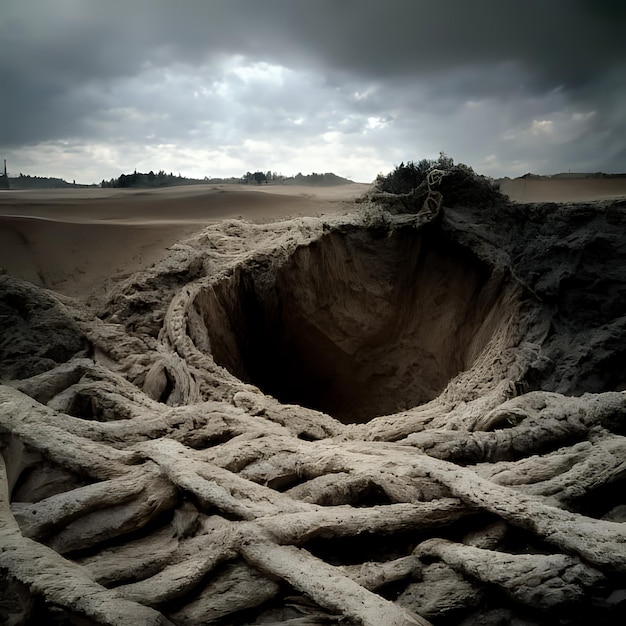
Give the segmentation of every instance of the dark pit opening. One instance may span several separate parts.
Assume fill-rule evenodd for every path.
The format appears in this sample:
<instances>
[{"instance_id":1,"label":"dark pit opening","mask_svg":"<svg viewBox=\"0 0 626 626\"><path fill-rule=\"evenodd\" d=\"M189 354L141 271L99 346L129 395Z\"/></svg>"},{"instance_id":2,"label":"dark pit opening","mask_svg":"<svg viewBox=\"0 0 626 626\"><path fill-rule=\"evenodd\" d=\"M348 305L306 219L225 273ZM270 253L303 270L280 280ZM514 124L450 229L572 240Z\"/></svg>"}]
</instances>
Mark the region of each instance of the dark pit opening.
<instances>
[{"instance_id":1,"label":"dark pit opening","mask_svg":"<svg viewBox=\"0 0 626 626\"><path fill-rule=\"evenodd\" d=\"M503 320L497 305L502 282L491 277L491 269L434 227L417 231L410 226L388 231L352 227L347 230L328 233L310 245L298 248L280 268L274 268L267 258L259 258L198 295L195 302L196 323L189 325L189 333L198 347L211 353L216 362L244 381L249 382L281 401L321 410L345 422L361 422L422 404L438 396L454 376L469 368Z\"/></svg>"}]
</instances>

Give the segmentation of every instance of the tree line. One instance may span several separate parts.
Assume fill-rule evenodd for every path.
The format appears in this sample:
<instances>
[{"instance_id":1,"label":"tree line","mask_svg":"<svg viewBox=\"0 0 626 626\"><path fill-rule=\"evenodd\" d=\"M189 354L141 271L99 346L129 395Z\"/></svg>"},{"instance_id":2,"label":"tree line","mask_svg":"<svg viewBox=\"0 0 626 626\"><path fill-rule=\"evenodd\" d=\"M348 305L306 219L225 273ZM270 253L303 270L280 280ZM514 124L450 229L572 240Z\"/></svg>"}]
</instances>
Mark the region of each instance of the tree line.
<instances>
[{"instance_id":1,"label":"tree line","mask_svg":"<svg viewBox=\"0 0 626 626\"><path fill-rule=\"evenodd\" d=\"M105 188L151 187L159 187L188 184L201 183L205 182L204 180L187 178L180 175L175 175L172 173L167 174L164 170L160 170L156 175L153 171L146 173L140 173L135 170L132 174L122 174L117 178L112 178L108 181L102 180L100 187Z\"/></svg>"},{"instance_id":2,"label":"tree line","mask_svg":"<svg viewBox=\"0 0 626 626\"><path fill-rule=\"evenodd\" d=\"M296 184L326 186L346 184L353 182L333 173L314 173L307 175L300 173L289 178L277 172L267 171L247 172L240 177L218 178L205 177L201 179L184 177L179 174L167 173L161 169L156 175L153 171L146 173L140 173L135 170L132 174L123 174L116 178L101 181L100 186L104 188L131 188L135 187L154 188L169 186L207 183L214 184L244 184L251 185L274 184Z\"/></svg>"}]
</instances>

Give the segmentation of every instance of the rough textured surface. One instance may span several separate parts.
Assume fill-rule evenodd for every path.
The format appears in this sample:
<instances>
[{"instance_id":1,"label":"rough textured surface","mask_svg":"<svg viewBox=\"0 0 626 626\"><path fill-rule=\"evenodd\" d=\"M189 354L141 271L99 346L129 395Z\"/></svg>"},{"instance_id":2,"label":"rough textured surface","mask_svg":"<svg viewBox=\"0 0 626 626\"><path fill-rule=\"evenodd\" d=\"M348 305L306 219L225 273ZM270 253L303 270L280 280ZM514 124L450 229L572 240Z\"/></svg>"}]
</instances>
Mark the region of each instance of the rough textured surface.
<instances>
[{"instance_id":1,"label":"rough textured surface","mask_svg":"<svg viewBox=\"0 0 626 626\"><path fill-rule=\"evenodd\" d=\"M620 203L517 205L448 209L436 198L414 215L393 214L365 200L350 215L257 225L225 220L174 246L168 259L118 285L96 317L77 303L4 275L1 280L0 401L0 619L1 623L286 625L351 624L391 625L428 624L618 624L625 619L626 333L626 210Z\"/></svg>"}]
</instances>

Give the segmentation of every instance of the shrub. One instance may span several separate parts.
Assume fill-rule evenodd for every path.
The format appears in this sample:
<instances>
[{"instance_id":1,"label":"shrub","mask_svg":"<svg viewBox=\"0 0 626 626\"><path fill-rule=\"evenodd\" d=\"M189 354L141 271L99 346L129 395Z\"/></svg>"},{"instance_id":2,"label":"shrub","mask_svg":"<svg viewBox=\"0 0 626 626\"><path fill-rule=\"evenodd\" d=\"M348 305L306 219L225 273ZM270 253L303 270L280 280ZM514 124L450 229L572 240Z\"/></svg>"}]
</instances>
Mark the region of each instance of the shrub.
<instances>
[{"instance_id":1,"label":"shrub","mask_svg":"<svg viewBox=\"0 0 626 626\"><path fill-rule=\"evenodd\" d=\"M416 163L412 161L405 163L403 162L387 175L379 174L375 182L375 186L378 191L396 194L405 194L410 193L417 188L425 181L428 173L432 169L440 169L446 171L452 168L454 164L452 159L441 152L438 159L435 160L423 159Z\"/></svg>"},{"instance_id":2,"label":"shrub","mask_svg":"<svg viewBox=\"0 0 626 626\"><path fill-rule=\"evenodd\" d=\"M441 152L438 159L434 160L423 159L417 163L410 161L405 164L403 162L387 175L379 174L374 184L376 191L389 194L402 195L412 195L417 202L427 191L426 180L429 170L436 169L446 172L438 189L443 196L444 205L451 207L464 205L469 206L488 206L509 201L499 190L499 186L490 178L476 174L470 166L460 163L455 165L453 159Z\"/></svg>"}]
</instances>

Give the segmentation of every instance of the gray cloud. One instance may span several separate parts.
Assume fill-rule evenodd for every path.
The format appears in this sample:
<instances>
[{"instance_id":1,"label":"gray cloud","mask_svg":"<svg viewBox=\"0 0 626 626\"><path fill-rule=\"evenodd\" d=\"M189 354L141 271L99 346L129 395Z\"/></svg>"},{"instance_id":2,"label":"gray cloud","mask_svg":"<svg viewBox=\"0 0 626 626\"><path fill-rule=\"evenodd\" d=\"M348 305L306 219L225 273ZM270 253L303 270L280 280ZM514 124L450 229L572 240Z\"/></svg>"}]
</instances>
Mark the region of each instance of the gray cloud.
<instances>
[{"instance_id":1,"label":"gray cloud","mask_svg":"<svg viewBox=\"0 0 626 626\"><path fill-rule=\"evenodd\" d=\"M494 175L524 173L524 167L554 171L566 168L624 170L626 40L623 36L626 8L622 2L590 0L531 0L521 4L490 1L353 0L304 2L289 0L188 0L175 3L163 0L132 0L101 2L90 0L12 0L0 19L0 120L0 148L18 163L36 163L36 145L47 158L63 152L63 145L80 146L96 160L110 147L109 160L99 160L105 177L128 165L129 155L155 154L174 162L186 150L193 150L201 166L214 171L271 157L260 145L275 145L274 154L293 159L295 146L299 145L298 163L318 167L321 162L337 165L360 156L351 175L366 178L396 161L436 154L440 149ZM123 143L127 157L110 155ZM288 169L287 160L266 167Z\"/></svg>"}]
</instances>

